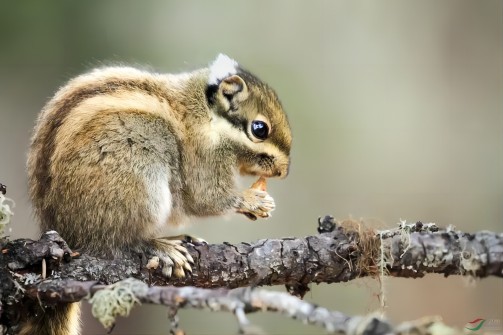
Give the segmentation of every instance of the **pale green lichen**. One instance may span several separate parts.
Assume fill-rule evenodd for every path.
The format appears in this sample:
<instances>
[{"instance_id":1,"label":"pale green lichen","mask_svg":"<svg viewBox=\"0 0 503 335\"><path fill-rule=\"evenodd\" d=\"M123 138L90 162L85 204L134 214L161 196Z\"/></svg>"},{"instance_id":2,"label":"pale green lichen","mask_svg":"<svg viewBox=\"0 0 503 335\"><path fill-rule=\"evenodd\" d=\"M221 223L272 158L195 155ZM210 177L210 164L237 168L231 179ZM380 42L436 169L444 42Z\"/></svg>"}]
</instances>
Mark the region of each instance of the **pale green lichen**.
<instances>
[{"instance_id":1,"label":"pale green lichen","mask_svg":"<svg viewBox=\"0 0 503 335\"><path fill-rule=\"evenodd\" d=\"M398 224L398 229L391 229L379 231L376 233L380 240L379 253L377 259L377 263L379 272L380 286L380 304L381 308L385 308L386 305L385 278L389 273L388 266L392 266L395 262L393 255L391 243L385 244L383 240L394 236L399 235L400 239L400 243L403 249L402 253L398 257L402 258L410 248L412 243L411 236L412 232L435 232L439 230L435 223L424 223L419 222L411 223L407 223L406 220L401 220ZM406 269L416 272L413 266L409 265ZM435 259L435 255L429 255L433 258L428 260L431 264ZM406 268L402 265L402 269Z\"/></svg>"},{"instance_id":2,"label":"pale green lichen","mask_svg":"<svg viewBox=\"0 0 503 335\"><path fill-rule=\"evenodd\" d=\"M0 195L0 236L3 236L6 225L9 223L11 218L14 214L11 208L15 206L14 202L10 199L5 197L1 192Z\"/></svg>"},{"instance_id":3,"label":"pale green lichen","mask_svg":"<svg viewBox=\"0 0 503 335\"><path fill-rule=\"evenodd\" d=\"M147 284L133 278L129 278L111 285L95 293L89 301L92 305L92 315L99 320L105 328L110 329L115 323L116 316L128 316L135 304L140 304L140 300L136 297L140 296L144 296L148 290Z\"/></svg>"},{"instance_id":4,"label":"pale green lichen","mask_svg":"<svg viewBox=\"0 0 503 335\"><path fill-rule=\"evenodd\" d=\"M472 251L462 250L460 262L461 267L460 269L462 273L471 276L475 276L476 272L480 270L488 261L484 259L486 255L484 254L480 256L474 250Z\"/></svg>"},{"instance_id":5,"label":"pale green lichen","mask_svg":"<svg viewBox=\"0 0 503 335\"><path fill-rule=\"evenodd\" d=\"M392 256L390 252L385 252L384 247L382 232L378 232L379 237L380 241L380 246L379 248L380 252L378 260L377 260L379 268L379 277L380 291L379 298L380 306L381 310L384 310L386 306L386 295L385 278L388 274L387 265L391 265L390 261L388 256Z\"/></svg>"},{"instance_id":6,"label":"pale green lichen","mask_svg":"<svg viewBox=\"0 0 503 335\"><path fill-rule=\"evenodd\" d=\"M24 285L32 285L37 283L40 282L41 278L42 278L40 274L28 273L24 276Z\"/></svg>"},{"instance_id":7,"label":"pale green lichen","mask_svg":"<svg viewBox=\"0 0 503 335\"><path fill-rule=\"evenodd\" d=\"M406 245L400 257L401 259L410 247L411 243L411 233L413 225L414 224L408 224L407 225L406 220L402 220L400 219L399 227L401 240L402 245Z\"/></svg>"}]
</instances>

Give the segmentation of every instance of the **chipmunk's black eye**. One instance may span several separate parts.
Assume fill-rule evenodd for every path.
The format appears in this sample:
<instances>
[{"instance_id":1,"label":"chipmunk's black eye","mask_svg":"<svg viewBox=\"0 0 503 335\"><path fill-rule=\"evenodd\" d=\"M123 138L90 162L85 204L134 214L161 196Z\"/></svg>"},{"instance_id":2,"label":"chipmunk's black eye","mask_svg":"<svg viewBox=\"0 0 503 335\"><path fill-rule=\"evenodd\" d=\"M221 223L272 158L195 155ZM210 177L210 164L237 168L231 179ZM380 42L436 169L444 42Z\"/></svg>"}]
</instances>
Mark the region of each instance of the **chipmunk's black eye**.
<instances>
[{"instance_id":1,"label":"chipmunk's black eye","mask_svg":"<svg viewBox=\"0 0 503 335\"><path fill-rule=\"evenodd\" d=\"M251 131L253 135L254 136L258 139L261 140L265 140L269 134L269 127L266 123L266 122L258 120L254 120L251 124Z\"/></svg>"}]
</instances>

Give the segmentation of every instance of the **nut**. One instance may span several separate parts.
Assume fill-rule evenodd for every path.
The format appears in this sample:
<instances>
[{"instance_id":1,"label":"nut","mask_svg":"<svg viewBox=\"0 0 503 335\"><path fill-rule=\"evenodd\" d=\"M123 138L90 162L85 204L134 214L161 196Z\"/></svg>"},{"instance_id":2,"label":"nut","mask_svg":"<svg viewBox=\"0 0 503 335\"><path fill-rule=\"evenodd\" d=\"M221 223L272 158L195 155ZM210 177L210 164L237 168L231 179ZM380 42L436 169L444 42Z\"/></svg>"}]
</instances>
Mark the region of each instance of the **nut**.
<instances>
[{"instance_id":1,"label":"nut","mask_svg":"<svg viewBox=\"0 0 503 335\"><path fill-rule=\"evenodd\" d=\"M266 191L267 183L266 179L265 178L261 176L262 177L259 177L257 181L256 181L251 185L251 189L255 189L263 191Z\"/></svg>"}]
</instances>

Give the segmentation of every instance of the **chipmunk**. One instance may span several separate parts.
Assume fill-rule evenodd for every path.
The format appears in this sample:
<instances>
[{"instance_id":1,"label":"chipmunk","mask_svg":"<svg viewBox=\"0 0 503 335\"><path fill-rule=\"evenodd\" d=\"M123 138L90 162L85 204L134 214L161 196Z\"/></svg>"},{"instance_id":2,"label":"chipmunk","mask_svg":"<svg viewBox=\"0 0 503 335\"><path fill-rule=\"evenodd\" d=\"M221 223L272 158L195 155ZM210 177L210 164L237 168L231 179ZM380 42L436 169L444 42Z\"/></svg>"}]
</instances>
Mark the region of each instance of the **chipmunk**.
<instances>
[{"instance_id":1,"label":"chipmunk","mask_svg":"<svg viewBox=\"0 0 503 335\"><path fill-rule=\"evenodd\" d=\"M29 193L42 230L57 230L71 247L102 256L119 256L123 250L135 250L160 257L163 275L185 276L193 260L181 241L185 236L171 238L159 237L164 227L183 225L190 217L206 217L235 212L244 214L250 218L267 218L276 205L266 191L253 188L241 192L236 185L237 174L284 178L288 175L292 137L287 117L274 90L226 55L220 54L210 66L193 72L177 74L158 74L130 67L109 67L97 69L72 79L56 93L39 114L28 156ZM38 320L28 320L20 334L78 335L78 303L38 312Z\"/></svg>"}]
</instances>

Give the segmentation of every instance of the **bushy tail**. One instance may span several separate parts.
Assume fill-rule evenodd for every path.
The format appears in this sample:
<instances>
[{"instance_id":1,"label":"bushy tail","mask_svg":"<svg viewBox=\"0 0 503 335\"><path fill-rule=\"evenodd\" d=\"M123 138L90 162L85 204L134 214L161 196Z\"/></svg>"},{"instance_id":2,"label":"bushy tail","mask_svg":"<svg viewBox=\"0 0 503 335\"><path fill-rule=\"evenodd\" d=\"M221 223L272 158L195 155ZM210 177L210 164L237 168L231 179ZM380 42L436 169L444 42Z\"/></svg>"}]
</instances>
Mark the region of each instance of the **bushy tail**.
<instances>
[{"instance_id":1,"label":"bushy tail","mask_svg":"<svg viewBox=\"0 0 503 335\"><path fill-rule=\"evenodd\" d=\"M80 332L80 303L72 303L68 304L53 306L42 308L42 306L38 307L34 315L26 315L27 319L22 325L20 329L19 335L78 335Z\"/></svg>"}]
</instances>

